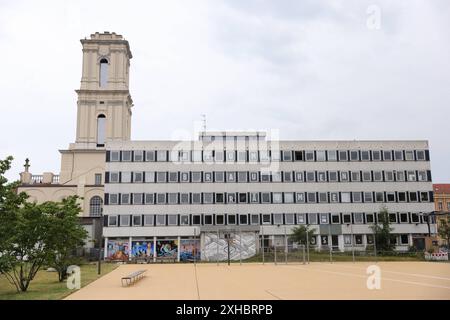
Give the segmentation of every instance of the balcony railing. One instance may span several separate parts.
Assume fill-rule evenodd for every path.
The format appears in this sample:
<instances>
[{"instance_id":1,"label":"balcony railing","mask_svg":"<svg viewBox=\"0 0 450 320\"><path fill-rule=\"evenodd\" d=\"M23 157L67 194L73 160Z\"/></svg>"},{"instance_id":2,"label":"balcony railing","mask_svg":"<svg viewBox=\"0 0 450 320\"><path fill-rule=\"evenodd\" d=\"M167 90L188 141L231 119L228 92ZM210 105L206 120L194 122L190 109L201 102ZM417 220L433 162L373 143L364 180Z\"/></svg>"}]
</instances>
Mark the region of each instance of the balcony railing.
<instances>
[{"instance_id":1,"label":"balcony railing","mask_svg":"<svg viewBox=\"0 0 450 320\"><path fill-rule=\"evenodd\" d=\"M52 184L58 184L60 180L60 176L58 175L53 175L52 180Z\"/></svg>"},{"instance_id":2,"label":"balcony railing","mask_svg":"<svg viewBox=\"0 0 450 320\"><path fill-rule=\"evenodd\" d=\"M31 182L34 184L38 184L43 182L43 175L32 175L31 178Z\"/></svg>"}]
</instances>

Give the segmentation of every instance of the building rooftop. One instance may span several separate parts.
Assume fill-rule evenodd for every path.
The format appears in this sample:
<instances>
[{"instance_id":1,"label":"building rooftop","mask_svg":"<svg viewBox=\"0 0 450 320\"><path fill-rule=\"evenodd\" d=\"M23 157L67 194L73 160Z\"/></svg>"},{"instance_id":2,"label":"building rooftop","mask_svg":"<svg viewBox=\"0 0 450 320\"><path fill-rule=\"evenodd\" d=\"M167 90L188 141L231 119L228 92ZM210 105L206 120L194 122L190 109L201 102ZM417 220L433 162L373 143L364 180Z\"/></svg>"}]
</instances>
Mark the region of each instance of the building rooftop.
<instances>
[{"instance_id":1,"label":"building rooftop","mask_svg":"<svg viewBox=\"0 0 450 320\"><path fill-rule=\"evenodd\" d=\"M433 190L435 193L446 194L450 194L450 184L433 184Z\"/></svg>"}]
</instances>

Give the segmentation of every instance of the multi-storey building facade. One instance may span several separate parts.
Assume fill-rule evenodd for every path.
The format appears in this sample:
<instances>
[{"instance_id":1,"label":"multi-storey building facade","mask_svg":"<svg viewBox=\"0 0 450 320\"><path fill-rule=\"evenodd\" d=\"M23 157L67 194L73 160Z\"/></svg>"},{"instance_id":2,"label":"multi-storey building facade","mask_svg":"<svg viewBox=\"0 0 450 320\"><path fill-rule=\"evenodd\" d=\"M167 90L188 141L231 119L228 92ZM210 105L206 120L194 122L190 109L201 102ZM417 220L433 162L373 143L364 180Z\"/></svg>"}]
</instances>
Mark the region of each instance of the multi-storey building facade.
<instances>
[{"instance_id":1,"label":"multi-storey building facade","mask_svg":"<svg viewBox=\"0 0 450 320\"><path fill-rule=\"evenodd\" d=\"M433 186L435 206L435 210L437 214L436 222L438 225L444 223L450 223L450 184L434 184ZM446 240L439 238L439 245L449 245Z\"/></svg>"},{"instance_id":2,"label":"multi-storey building facade","mask_svg":"<svg viewBox=\"0 0 450 320\"><path fill-rule=\"evenodd\" d=\"M159 250L165 246L171 247L171 254L182 258L189 255L184 248L195 248L201 258L207 260L224 259L226 245L223 233L230 233L235 238L234 257L247 257L256 253L262 246L283 245L295 225L308 225L314 229L316 235L311 241L317 248L330 247L339 250L348 250L352 246L361 250L373 243L373 232L370 226L377 222L377 214L383 206L388 209L397 250L406 250L412 245L423 249L425 236L436 227L431 223L431 231L424 215L434 209L428 146L426 141L268 141L263 133L209 132L201 134L199 141L144 141L112 142L107 144L104 223L105 257L115 258L117 251L127 258L144 253L156 257L165 253ZM144 251L136 249L144 243L146 247Z\"/></svg>"}]
</instances>

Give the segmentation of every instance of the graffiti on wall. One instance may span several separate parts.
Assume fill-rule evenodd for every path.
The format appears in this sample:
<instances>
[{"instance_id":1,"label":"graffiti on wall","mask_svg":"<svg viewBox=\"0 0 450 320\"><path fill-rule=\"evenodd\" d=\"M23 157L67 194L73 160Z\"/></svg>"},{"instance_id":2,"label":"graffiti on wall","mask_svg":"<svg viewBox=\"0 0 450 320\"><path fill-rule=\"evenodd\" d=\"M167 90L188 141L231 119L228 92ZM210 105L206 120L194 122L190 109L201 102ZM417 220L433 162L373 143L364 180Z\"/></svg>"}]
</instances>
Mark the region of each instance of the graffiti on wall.
<instances>
[{"instance_id":1,"label":"graffiti on wall","mask_svg":"<svg viewBox=\"0 0 450 320\"><path fill-rule=\"evenodd\" d=\"M201 256L200 255L200 240L198 239L181 239L180 242L180 261L185 261L200 260Z\"/></svg>"},{"instance_id":2,"label":"graffiti on wall","mask_svg":"<svg viewBox=\"0 0 450 320\"><path fill-rule=\"evenodd\" d=\"M230 259L233 260L248 259L256 254L256 240L255 233L253 232L231 233L230 240L224 239L221 235L218 239L217 233L212 232L210 233L206 232L204 235L204 248L201 254L202 260L211 261L223 261L228 259L228 240L230 243Z\"/></svg>"},{"instance_id":3,"label":"graffiti on wall","mask_svg":"<svg viewBox=\"0 0 450 320\"><path fill-rule=\"evenodd\" d=\"M148 241L144 240L142 241L132 241L131 255L134 257L144 258L147 257L153 257L154 251L153 245L153 241Z\"/></svg>"},{"instance_id":4,"label":"graffiti on wall","mask_svg":"<svg viewBox=\"0 0 450 320\"><path fill-rule=\"evenodd\" d=\"M117 240L108 240L107 247L107 258L111 260L120 260L124 261L129 259L129 242L125 240L119 240L121 239Z\"/></svg>"},{"instance_id":5,"label":"graffiti on wall","mask_svg":"<svg viewBox=\"0 0 450 320\"><path fill-rule=\"evenodd\" d=\"M175 259L177 258L178 248L177 240L158 240L156 243L156 247L157 257L173 258Z\"/></svg>"}]
</instances>

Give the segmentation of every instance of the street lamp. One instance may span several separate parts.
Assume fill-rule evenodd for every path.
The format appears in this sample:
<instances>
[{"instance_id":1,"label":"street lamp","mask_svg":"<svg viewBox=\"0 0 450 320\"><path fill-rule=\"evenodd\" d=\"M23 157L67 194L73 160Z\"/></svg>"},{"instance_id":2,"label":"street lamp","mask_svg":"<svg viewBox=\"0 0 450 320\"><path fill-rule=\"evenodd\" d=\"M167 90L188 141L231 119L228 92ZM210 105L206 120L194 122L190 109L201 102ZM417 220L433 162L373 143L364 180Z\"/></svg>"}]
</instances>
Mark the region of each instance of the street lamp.
<instances>
[{"instance_id":1,"label":"street lamp","mask_svg":"<svg viewBox=\"0 0 450 320\"><path fill-rule=\"evenodd\" d=\"M353 224L349 223L347 225L348 228L350 226L351 244L352 250L352 258L354 264L355 262L354 245L354 238L353 234L352 225Z\"/></svg>"}]
</instances>

